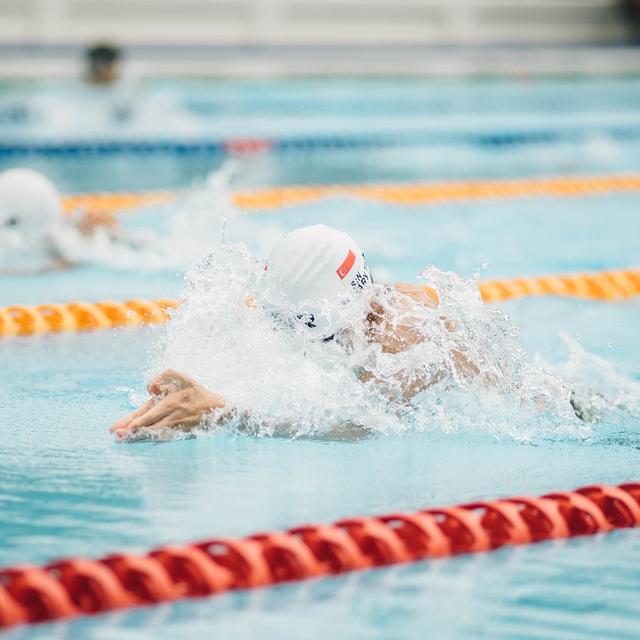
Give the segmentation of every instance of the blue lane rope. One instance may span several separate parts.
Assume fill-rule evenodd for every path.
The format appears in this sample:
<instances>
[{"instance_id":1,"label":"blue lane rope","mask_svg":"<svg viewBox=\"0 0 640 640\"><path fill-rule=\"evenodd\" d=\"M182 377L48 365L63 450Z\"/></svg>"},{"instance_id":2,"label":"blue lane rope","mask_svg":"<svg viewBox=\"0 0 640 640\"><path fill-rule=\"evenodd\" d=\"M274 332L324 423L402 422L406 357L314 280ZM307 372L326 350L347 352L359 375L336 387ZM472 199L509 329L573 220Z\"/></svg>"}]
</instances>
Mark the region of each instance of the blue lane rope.
<instances>
[{"instance_id":1,"label":"blue lane rope","mask_svg":"<svg viewBox=\"0 0 640 640\"><path fill-rule=\"evenodd\" d=\"M224 154L242 150L243 143L249 143L244 152L252 152L251 144L256 144L255 150L286 151L302 151L417 146L465 145L493 148L586 141L598 133L614 140L626 141L640 139L640 127L616 127L591 130L557 131L551 130L476 132L435 132L386 135L285 137L279 139L263 138L215 140L92 140L57 142L0 142L0 157L31 155L46 156L57 156L172 153L177 154Z\"/></svg>"}]
</instances>

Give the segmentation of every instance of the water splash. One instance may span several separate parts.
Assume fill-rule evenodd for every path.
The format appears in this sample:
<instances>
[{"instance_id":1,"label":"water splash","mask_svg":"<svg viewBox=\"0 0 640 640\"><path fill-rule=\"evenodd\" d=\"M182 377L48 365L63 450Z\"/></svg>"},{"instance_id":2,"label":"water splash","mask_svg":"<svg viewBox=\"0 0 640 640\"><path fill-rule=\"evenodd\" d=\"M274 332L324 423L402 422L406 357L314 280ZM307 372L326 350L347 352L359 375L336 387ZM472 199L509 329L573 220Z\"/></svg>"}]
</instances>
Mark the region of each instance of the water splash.
<instances>
[{"instance_id":1,"label":"water splash","mask_svg":"<svg viewBox=\"0 0 640 640\"><path fill-rule=\"evenodd\" d=\"M253 217L237 208L233 201L231 187L232 181L246 169L238 159L230 159L225 162L219 170L210 173L202 184L197 184L183 196L173 213L169 234L172 239L172 246L183 262L192 265L194 256L202 257L210 253L219 242L237 242L250 243L251 248L259 255L264 255L283 233L283 227L275 221L267 223L263 220L258 223Z\"/></svg>"},{"instance_id":2,"label":"water splash","mask_svg":"<svg viewBox=\"0 0 640 640\"><path fill-rule=\"evenodd\" d=\"M184 104L179 94L171 89L152 89L130 77L108 86L89 85L83 82L69 82L64 85L64 94L54 87L21 95L19 103L25 113L20 131L40 137L45 130L46 137L51 140L84 138L119 139L133 137L138 139L142 136L161 137L170 131L173 136L194 137L203 134L203 123Z\"/></svg>"},{"instance_id":3,"label":"water splash","mask_svg":"<svg viewBox=\"0 0 640 640\"><path fill-rule=\"evenodd\" d=\"M221 394L237 416L226 428L259 435L278 435L294 437L334 437L338 434L397 434L413 431L475 431L532 442L543 438L588 438L592 428L577 418L570 404L573 379L561 368L530 362L519 343L518 330L504 313L481 302L476 283L430 267L422 273L423 282L438 292L441 305L432 309L385 285L377 285L371 299L347 307L323 309L344 329L330 344L314 340L307 329L299 323L274 320L268 287L263 286L263 265L242 244L220 243L204 262L192 270L186 278L184 302L154 350L149 375L170 367L189 374L213 391ZM385 340L366 317L372 301L384 309ZM405 344L399 345L392 330L405 330ZM245 304L248 296L258 301L256 306Z\"/></svg>"},{"instance_id":4,"label":"water splash","mask_svg":"<svg viewBox=\"0 0 640 640\"><path fill-rule=\"evenodd\" d=\"M630 418L640 418L640 382L631 371L627 371L602 357L588 352L571 336L564 332L559 335L568 348L569 356L566 362L552 367L557 375L570 382L572 392L591 420L605 422L611 425L628 424ZM538 359L538 364L542 369L551 367Z\"/></svg>"},{"instance_id":5,"label":"water splash","mask_svg":"<svg viewBox=\"0 0 640 640\"><path fill-rule=\"evenodd\" d=\"M68 233L58 239L65 256L73 263L99 263L117 269L140 269L150 271L173 271L191 266L209 252L212 247L219 243L226 227L242 216L233 204L230 189L230 181L239 167L234 161L223 163L221 168L210 173L202 184L197 184L182 194L177 204L171 211L167 229L161 232L148 229L123 229L115 234L99 231L89 238L79 238L79 234Z\"/></svg>"},{"instance_id":6,"label":"water splash","mask_svg":"<svg viewBox=\"0 0 640 640\"><path fill-rule=\"evenodd\" d=\"M76 265L99 265L118 270L167 271L174 272L191 266L220 242L221 236L238 237L257 237L262 244L280 235L280 228L261 227L259 235L255 230L255 224L233 205L230 189L230 181L238 169L236 162L227 162L220 169L209 174L203 184L198 184L183 194L175 207L169 211L169 221L166 230L126 227L127 219L120 220L123 224L114 230L98 227L89 235L80 232L76 223L82 215L81 211L55 221L46 228L0 229L0 271L33 272L54 267L59 260Z\"/></svg>"}]
</instances>

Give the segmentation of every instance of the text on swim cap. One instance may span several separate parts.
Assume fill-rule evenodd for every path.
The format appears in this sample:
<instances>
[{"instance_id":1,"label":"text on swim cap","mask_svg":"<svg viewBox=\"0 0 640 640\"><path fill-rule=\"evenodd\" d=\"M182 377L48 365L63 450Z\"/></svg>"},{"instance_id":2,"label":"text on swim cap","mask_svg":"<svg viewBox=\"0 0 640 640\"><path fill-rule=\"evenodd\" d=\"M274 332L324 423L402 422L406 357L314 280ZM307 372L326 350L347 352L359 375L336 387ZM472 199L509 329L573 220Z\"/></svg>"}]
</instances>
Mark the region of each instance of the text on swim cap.
<instances>
[{"instance_id":1,"label":"text on swim cap","mask_svg":"<svg viewBox=\"0 0 640 640\"><path fill-rule=\"evenodd\" d=\"M353 279L350 284L353 289L360 291L366 287L369 283L373 281L368 269L366 263L363 268L363 272L358 271Z\"/></svg>"}]
</instances>

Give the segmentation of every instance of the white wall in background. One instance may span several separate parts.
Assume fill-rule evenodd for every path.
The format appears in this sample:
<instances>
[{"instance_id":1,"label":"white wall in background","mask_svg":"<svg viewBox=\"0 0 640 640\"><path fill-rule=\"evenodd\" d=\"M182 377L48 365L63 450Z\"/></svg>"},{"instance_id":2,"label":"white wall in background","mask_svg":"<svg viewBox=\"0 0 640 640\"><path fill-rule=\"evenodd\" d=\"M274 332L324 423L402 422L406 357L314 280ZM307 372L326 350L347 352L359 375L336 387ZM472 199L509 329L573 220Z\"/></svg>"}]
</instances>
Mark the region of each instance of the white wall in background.
<instances>
[{"instance_id":1,"label":"white wall in background","mask_svg":"<svg viewBox=\"0 0 640 640\"><path fill-rule=\"evenodd\" d=\"M124 44L158 43L163 44L329 44L335 43L384 44L575 43L614 42L621 40L625 31L617 10L618 0L0 0L0 43L82 43L101 38L112 39Z\"/></svg>"}]
</instances>

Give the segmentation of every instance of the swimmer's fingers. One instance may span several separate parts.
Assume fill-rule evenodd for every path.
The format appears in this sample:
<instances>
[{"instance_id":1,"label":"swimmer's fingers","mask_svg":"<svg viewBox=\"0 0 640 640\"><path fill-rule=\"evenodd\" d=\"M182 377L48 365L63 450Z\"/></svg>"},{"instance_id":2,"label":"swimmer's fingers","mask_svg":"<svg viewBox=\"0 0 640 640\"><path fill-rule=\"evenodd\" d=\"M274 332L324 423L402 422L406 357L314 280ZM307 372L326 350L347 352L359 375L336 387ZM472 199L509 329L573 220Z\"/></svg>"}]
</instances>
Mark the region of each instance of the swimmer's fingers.
<instances>
[{"instance_id":1,"label":"swimmer's fingers","mask_svg":"<svg viewBox=\"0 0 640 640\"><path fill-rule=\"evenodd\" d=\"M157 431L164 429L180 429L187 431L194 426L182 419L182 413L175 411L154 423L137 429L125 428L115 433L116 437L120 439L126 439L132 442L144 440L150 438L150 432Z\"/></svg>"},{"instance_id":2,"label":"swimmer's fingers","mask_svg":"<svg viewBox=\"0 0 640 640\"><path fill-rule=\"evenodd\" d=\"M158 420L162 418L154 417L149 418L148 414L144 414L134 420L129 421L127 424L122 424L117 427L110 429L117 438L124 438L143 429L145 429L153 425L152 419ZM150 420L149 424L146 423Z\"/></svg>"},{"instance_id":3,"label":"swimmer's fingers","mask_svg":"<svg viewBox=\"0 0 640 640\"><path fill-rule=\"evenodd\" d=\"M177 391L196 384L194 380L185 374L172 369L167 369L149 382L148 389L149 393L153 395L166 395L172 392Z\"/></svg>"},{"instance_id":4,"label":"swimmer's fingers","mask_svg":"<svg viewBox=\"0 0 640 640\"><path fill-rule=\"evenodd\" d=\"M145 429L152 430L156 430L174 428L182 428L185 430L189 430L192 426L191 421L187 419L181 411L176 410L155 422L144 427Z\"/></svg>"},{"instance_id":5,"label":"swimmer's fingers","mask_svg":"<svg viewBox=\"0 0 640 640\"><path fill-rule=\"evenodd\" d=\"M145 430L146 431L166 429L170 428L188 430L200 423L200 415L195 415L187 410L181 405L172 402L168 403L164 415L156 412L149 412L144 416L122 429L116 432L117 437L122 438Z\"/></svg>"},{"instance_id":6,"label":"swimmer's fingers","mask_svg":"<svg viewBox=\"0 0 640 640\"><path fill-rule=\"evenodd\" d=\"M148 391L151 395L155 396L157 400L161 398L166 398L169 394L174 393L180 390L179 385L175 382L160 382L148 385Z\"/></svg>"},{"instance_id":7,"label":"swimmer's fingers","mask_svg":"<svg viewBox=\"0 0 640 640\"><path fill-rule=\"evenodd\" d=\"M125 438L143 429L152 429L173 428L188 429L198 426L205 415L215 409L222 409L226 406L222 396L208 391L194 382L194 387L181 390L170 394L162 399L156 398L147 410L128 422L123 421L113 433L119 438Z\"/></svg>"},{"instance_id":8,"label":"swimmer's fingers","mask_svg":"<svg viewBox=\"0 0 640 640\"><path fill-rule=\"evenodd\" d=\"M179 373L169 368L152 379L151 379L147 387L148 392L152 395L158 396L159 395L166 395L167 390L171 388L175 389L177 388L174 382L175 376Z\"/></svg>"},{"instance_id":9,"label":"swimmer's fingers","mask_svg":"<svg viewBox=\"0 0 640 640\"><path fill-rule=\"evenodd\" d=\"M141 428L151 426L163 418L171 414L175 411L176 407L175 403L170 399L165 399L155 404L145 412L130 422L127 426L127 431L135 431Z\"/></svg>"},{"instance_id":10,"label":"swimmer's fingers","mask_svg":"<svg viewBox=\"0 0 640 640\"><path fill-rule=\"evenodd\" d=\"M123 428L127 427L131 421L142 415L154 406L157 402L157 398L152 398L140 407L127 415L121 419L112 426L110 430L113 434Z\"/></svg>"}]
</instances>

